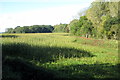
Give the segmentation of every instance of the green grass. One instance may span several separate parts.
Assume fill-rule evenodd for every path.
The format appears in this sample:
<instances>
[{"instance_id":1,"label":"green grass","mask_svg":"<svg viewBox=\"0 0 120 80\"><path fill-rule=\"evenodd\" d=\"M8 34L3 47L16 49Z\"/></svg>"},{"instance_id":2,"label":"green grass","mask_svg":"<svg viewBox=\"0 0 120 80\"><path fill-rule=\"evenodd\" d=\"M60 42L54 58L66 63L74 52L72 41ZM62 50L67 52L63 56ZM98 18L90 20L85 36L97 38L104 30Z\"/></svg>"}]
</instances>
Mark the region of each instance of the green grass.
<instances>
[{"instance_id":1,"label":"green grass","mask_svg":"<svg viewBox=\"0 0 120 80\"><path fill-rule=\"evenodd\" d=\"M2 37L2 45L3 65L3 79L6 80L12 79L19 80L40 80L44 79L53 80L62 80L60 79L67 80L79 80L85 78L101 79L110 78L118 79L119 72L118 71L118 65L119 67L118 58L118 41L114 40L104 40L90 39L86 39L70 35L71 34L65 33L37 33L31 34L33 33L29 34L3 34Z\"/></svg>"}]
</instances>

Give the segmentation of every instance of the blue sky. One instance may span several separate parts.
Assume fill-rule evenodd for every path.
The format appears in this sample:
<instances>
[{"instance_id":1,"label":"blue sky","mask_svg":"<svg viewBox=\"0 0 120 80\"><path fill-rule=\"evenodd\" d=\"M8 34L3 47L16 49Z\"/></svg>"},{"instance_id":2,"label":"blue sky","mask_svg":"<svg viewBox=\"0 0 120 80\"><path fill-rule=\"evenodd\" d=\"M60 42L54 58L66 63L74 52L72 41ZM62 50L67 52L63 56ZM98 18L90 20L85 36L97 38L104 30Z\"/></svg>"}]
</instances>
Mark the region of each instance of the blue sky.
<instances>
[{"instance_id":1,"label":"blue sky","mask_svg":"<svg viewBox=\"0 0 120 80\"><path fill-rule=\"evenodd\" d=\"M29 0L24 1L20 0L14 0L16 1L12 0L1 0L0 3L0 18L1 16L0 20L1 24L0 22L0 32L6 31L4 30L7 28L13 27L11 28L13 28L17 26L21 26L34 25L39 25L48 24L53 25L61 23L68 23L76 17L80 11L81 10L85 8L90 6L90 3L94 0L83 0L85 1L81 0L41 0L37 1L37 0L32 1L34 0L31 0L27 1Z\"/></svg>"},{"instance_id":2,"label":"blue sky","mask_svg":"<svg viewBox=\"0 0 120 80\"><path fill-rule=\"evenodd\" d=\"M59 4L61 3L56 3L52 2L54 3L45 2L47 3L43 2L2 2L0 3L2 7L3 12L2 10L2 13L8 13L19 12L27 10L38 9L40 9L48 7L55 7L63 5L65 5L65 3Z\"/></svg>"},{"instance_id":3,"label":"blue sky","mask_svg":"<svg viewBox=\"0 0 120 80\"><path fill-rule=\"evenodd\" d=\"M76 5L81 4L90 3L94 0L88 0L90 1L86 0L72 0L66 1L68 0L64 1L66 0L62 1L64 0L53 0L49 1L45 0L41 0L41 1L36 2L38 1L32 2L33 1L29 2L20 2L22 1L18 2L14 2L16 1L10 2L5 1L7 2L0 2L0 4L2 11L1 13L18 12L27 10L36 9L37 9L49 7L54 7L68 5L78 4Z\"/></svg>"}]
</instances>

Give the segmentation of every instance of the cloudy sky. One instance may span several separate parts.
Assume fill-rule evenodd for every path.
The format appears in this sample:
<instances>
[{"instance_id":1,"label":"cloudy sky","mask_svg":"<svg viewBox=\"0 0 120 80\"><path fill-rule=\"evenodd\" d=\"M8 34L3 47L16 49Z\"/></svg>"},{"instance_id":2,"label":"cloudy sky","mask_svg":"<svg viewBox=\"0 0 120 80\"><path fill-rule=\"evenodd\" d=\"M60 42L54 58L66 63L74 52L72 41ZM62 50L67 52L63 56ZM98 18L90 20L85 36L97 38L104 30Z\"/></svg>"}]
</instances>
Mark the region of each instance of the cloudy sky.
<instances>
[{"instance_id":1,"label":"cloudy sky","mask_svg":"<svg viewBox=\"0 0 120 80\"><path fill-rule=\"evenodd\" d=\"M16 26L39 25L44 25L42 24L49 25L55 25L61 23L68 23L76 17L80 11L90 6L90 3L94 1L95 0L38 0L24 0L26 1L18 0L0 0L0 32L4 32L6 28L15 28Z\"/></svg>"}]
</instances>

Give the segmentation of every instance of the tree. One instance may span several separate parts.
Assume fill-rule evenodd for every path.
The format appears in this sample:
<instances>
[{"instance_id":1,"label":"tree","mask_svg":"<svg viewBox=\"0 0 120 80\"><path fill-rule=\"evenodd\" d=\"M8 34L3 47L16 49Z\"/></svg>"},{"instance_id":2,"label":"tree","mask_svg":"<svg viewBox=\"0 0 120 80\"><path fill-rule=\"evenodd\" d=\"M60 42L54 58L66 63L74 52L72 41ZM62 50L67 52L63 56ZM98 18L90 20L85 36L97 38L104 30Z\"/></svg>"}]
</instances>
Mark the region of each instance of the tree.
<instances>
[{"instance_id":1,"label":"tree","mask_svg":"<svg viewBox=\"0 0 120 80\"><path fill-rule=\"evenodd\" d=\"M24 28L22 27L17 27L14 29L15 33L25 33Z\"/></svg>"},{"instance_id":2,"label":"tree","mask_svg":"<svg viewBox=\"0 0 120 80\"><path fill-rule=\"evenodd\" d=\"M14 33L14 29L12 28L7 28L5 32L8 33Z\"/></svg>"},{"instance_id":3,"label":"tree","mask_svg":"<svg viewBox=\"0 0 120 80\"><path fill-rule=\"evenodd\" d=\"M88 20L86 16L81 16L79 20L75 20L71 21L69 25L70 28L70 32L74 34L75 35L83 36L90 37L88 36L92 35L92 28L93 30L92 22L89 20Z\"/></svg>"},{"instance_id":4,"label":"tree","mask_svg":"<svg viewBox=\"0 0 120 80\"><path fill-rule=\"evenodd\" d=\"M118 32L120 28L119 23L120 25L120 19L116 17L109 17L106 21L103 26L104 28L104 33L107 38L110 39L112 38L117 39L118 33Z\"/></svg>"},{"instance_id":5,"label":"tree","mask_svg":"<svg viewBox=\"0 0 120 80\"><path fill-rule=\"evenodd\" d=\"M81 16L79 21L81 25L80 32L79 31L80 35L85 35L83 36L90 37L88 36L92 35L92 27L93 29L92 22L89 20L88 20L86 16Z\"/></svg>"},{"instance_id":6,"label":"tree","mask_svg":"<svg viewBox=\"0 0 120 80\"><path fill-rule=\"evenodd\" d=\"M68 28L70 29L70 32L74 34L74 36L79 28L79 20L75 19L73 20L68 24Z\"/></svg>"},{"instance_id":7,"label":"tree","mask_svg":"<svg viewBox=\"0 0 120 80\"><path fill-rule=\"evenodd\" d=\"M11 29L11 28L6 31L8 33L50 33L54 30L53 26L49 25L34 25L32 26L24 26L22 27L18 26L14 29Z\"/></svg>"},{"instance_id":8,"label":"tree","mask_svg":"<svg viewBox=\"0 0 120 80\"><path fill-rule=\"evenodd\" d=\"M54 25L54 31L52 32L69 32L69 28L68 28L67 24L61 24L61 23L57 25Z\"/></svg>"},{"instance_id":9,"label":"tree","mask_svg":"<svg viewBox=\"0 0 120 80\"><path fill-rule=\"evenodd\" d=\"M120 4L120 2L109 2L112 0L106 1L108 0L95 0L91 5L87 11L86 14L87 18L93 23L94 30L96 30L97 34L96 32L96 37L101 38L105 38L109 39L113 38L113 34L115 36L117 35L117 31L113 31L113 27L116 28L120 27L117 25L120 25L116 22L118 22L119 14L118 12L120 11L118 7Z\"/></svg>"}]
</instances>

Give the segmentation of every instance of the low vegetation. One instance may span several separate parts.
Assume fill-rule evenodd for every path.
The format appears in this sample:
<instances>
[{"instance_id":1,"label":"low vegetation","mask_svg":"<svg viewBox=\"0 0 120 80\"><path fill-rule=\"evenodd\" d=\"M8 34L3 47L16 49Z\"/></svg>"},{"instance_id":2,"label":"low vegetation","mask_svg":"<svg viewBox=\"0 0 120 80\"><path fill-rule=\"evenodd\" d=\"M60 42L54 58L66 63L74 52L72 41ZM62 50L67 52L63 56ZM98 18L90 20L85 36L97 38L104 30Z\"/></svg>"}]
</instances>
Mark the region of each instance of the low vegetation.
<instances>
[{"instance_id":1,"label":"low vegetation","mask_svg":"<svg viewBox=\"0 0 120 80\"><path fill-rule=\"evenodd\" d=\"M107 79L109 78L118 79L119 75L118 68L119 65L118 60L118 41L114 40L101 40L89 38L74 36L68 33L33 33L29 34L2 34L2 53L3 59L2 57L3 67L3 80L47 80L62 80L60 79L67 80L71 80L90 79Z\"/></svg>"},{"instance_id":2,"label":"low vegetation","mask_svg":"<svg viewBox=\"0 0 120 80\"><path fill-rule=\"evenodd\" d=\"M108 79L118 80L120 75L118 68L120 64L118 60L118 44L120 28L120 17L118 14L119 10L118 7L120 4L120 2L110 2L113 0L95 0L90 6L89 8L82 12L80 17L81 18L72 20L69 24L58 24L53 26L49 25L42 25L24 26L22 27L18 26L15 28L8 28L5 34L1 34L0 40L1 38L2 40L2 53L3 75L3 80L79 80L84 79L82 80L90 79L94 80L101 79L105 79L110 80ZM12 34L15 33L17 34Z\"/></svg>"}]
</instances>

